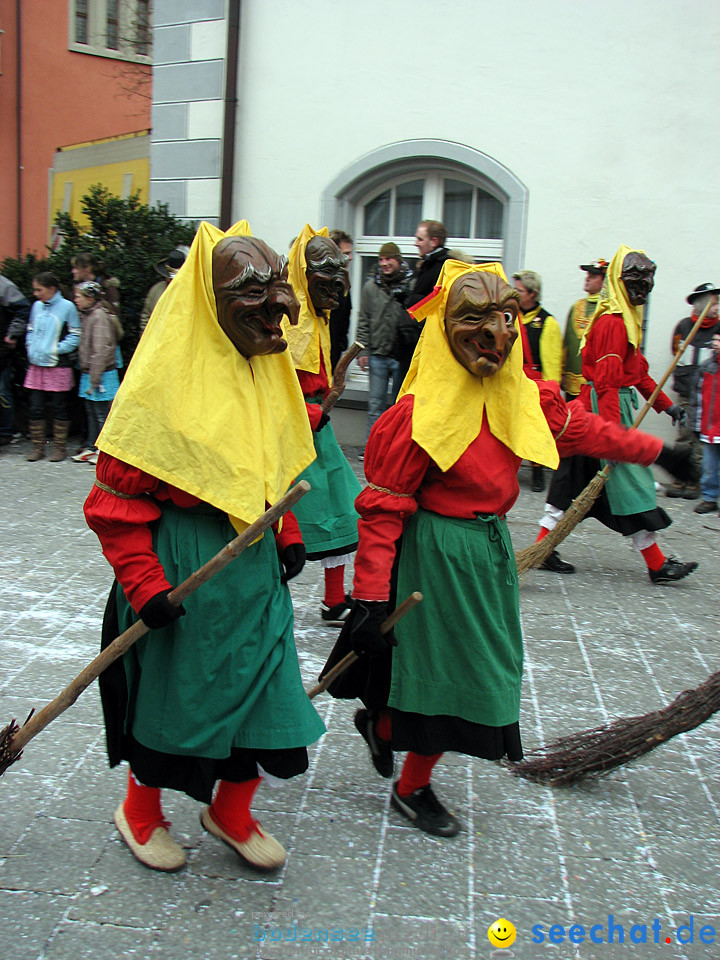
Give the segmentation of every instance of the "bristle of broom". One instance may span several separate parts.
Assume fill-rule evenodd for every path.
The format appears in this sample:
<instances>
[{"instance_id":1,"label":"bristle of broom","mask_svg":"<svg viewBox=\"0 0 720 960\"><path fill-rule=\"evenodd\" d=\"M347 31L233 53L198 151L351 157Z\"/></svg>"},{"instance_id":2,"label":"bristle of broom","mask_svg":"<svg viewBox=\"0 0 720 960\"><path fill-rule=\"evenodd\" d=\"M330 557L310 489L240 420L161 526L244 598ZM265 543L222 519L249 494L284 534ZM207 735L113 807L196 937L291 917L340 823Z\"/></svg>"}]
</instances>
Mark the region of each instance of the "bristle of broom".
<instances>
[{"instance_id":1,"label":"bristle of broom","mask_svg":"<svg viewBox=\"0 0 720 960\"><path fill-rule=\"evenodd\" d=\"M557 545L563 541L582 520L589 511L605 485L607 478L600 470L572 503L554 529L541 540L519 551L515 555L519 575L522 575L530 569L539 567Z\"/></svg>"},{"instance_id":2,"label":"bristle of broom","mask_svg":"<svg viewBox=\"0 0 720 960\"><path fill-rule=\"evenodd\" d=\"M720 672L716 672L696 689L684 691L666 708L643 715L621 719L612 723L555 740L540 751L534 752L521 762L512 766L512 773L534 782L555 786L567 786L588 779L596 779L627 763L640 758L678 734L694 729L720 710Z\"/></svg>"},{"instance_id":3,"label":"bristle of broom","mask_svg":"<svg viewBox=\"0 0 720 960\"><path fill-rule=\"evenodd\" d=\"M20 729L14 718L11 722L0 731L0 776L14 763L22 756L22 750L14 750L12 746L13 739Z\"/></svg>"}]
</instances>

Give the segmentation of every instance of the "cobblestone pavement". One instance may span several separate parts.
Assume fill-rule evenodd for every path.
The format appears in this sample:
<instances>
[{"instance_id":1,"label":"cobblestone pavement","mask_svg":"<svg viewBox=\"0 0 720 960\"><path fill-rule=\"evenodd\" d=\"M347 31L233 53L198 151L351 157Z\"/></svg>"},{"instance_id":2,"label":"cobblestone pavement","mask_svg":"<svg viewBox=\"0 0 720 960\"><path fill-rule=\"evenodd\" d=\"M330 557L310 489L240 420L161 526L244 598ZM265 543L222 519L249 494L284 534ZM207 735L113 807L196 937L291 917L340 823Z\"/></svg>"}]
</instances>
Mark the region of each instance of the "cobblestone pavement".
<instances>
[{"instance_id":1,"label":"cobblestone pavement","mask_svg":"<svg viewBox=\"0 0 720 960\"><path fill-rule=\"evenodd\" d=\"M436 769L436 789L466 827L454 840L434 840L411 827L389 807L389 782L377 778L351 720L356 705L317 698L329 732L313 749L310 772L277 791L261 786L255 810L290 851L286 866L278 875L255 876L199 826L199 804L169 792L165 802L175 835L188 850L188 867L178 875L153 874L131 858L112 825L112 813L123 793L126 770L106 768L99 697L95 685L33 741L0 783L0 959L5 960L67 960L283 958L368 958L372 960L509 957L608 960L656 953L665 958L720 958L720 785L719 722L716 718L602 782L557 792L514 779L500 765L448 755ZM521 722L526 750L556 736L613 718L659 708L718 669L718 517L693 515L691 502L662 499L675 523L662 539L671 552L701 561L698 572L680 585L651 585L640 557L594 521L586 524L563 546L563 555L578 566L574 577L533 571L520 590L527 651ZM80 510L94 477L87 464L26 463L27 442L0 451L0 480L4 494L0 580L1 724L53 698L95 653L111 573ZM311 563L292 586L296 607L297 641L305 684L310 688L336 633L319 621L320 570ZM522 468L520 501L508 519L516 548L532 542L544 496L529 492L529 472ZM488 926L501 916L514 924L518 936L511 948L495 950L487 936ZM358 450L348 450L359 474Z\"/></svg>"}]
</instances>

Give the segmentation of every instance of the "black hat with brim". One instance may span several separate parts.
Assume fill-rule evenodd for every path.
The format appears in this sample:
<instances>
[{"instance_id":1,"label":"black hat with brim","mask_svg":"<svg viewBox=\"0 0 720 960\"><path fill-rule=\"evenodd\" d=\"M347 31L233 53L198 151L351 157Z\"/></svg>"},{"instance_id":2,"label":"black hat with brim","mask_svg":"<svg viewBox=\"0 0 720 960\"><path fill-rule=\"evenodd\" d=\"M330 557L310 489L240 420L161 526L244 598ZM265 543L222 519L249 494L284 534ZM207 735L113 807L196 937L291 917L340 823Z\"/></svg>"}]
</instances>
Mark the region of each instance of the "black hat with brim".
<instances>
[{"instance_id":1,"label":"black hat with brim","mask_svg":"<svg viewBox=\"0 0 720 960\"><path fill-rule=\"evenodd\" d=\"M686 301L691 305L698 297L709 294L720 294L720 288L717 287L710 282L702 283L694 289L692 293L687 296Z\"/></svg>"}]
</instances>

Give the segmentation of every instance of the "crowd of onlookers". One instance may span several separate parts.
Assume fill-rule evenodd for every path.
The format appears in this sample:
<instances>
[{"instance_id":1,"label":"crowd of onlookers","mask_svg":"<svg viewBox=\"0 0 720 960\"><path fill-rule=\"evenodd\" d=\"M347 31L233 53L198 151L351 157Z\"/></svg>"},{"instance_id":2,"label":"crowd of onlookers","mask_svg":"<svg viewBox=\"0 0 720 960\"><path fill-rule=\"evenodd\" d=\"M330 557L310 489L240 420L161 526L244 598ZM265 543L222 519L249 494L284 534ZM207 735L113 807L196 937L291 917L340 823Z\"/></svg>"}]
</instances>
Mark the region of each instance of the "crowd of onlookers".
<instances>
[{"instance_id":1,"label":"crowd of onlookers","mask_svg":"<svg viewBox=\"0 0 720 960\"><path fill-rule=\"evenodd\" d=\"M48 459L54 462L66 459L69 430L74 422L83 436L73 461L94 463L97 459L96 443L122 376L123 361L119 346L123 333L118 280L105 276L95 256L82 252L72 259L73 294L64 297L58 277L46 271L33 277L33 305L11 281L0 275L0 447L26 432L32 441L31 462L45 458L49 431L54 442ZM377 265L361 289L356 338L365 345L357 364L369 374L367 434L378 417L396 398L423 328L406 311L432 292L446 259L472 260L460 251L448 249L446 228L438 221L422 221L415 232L418 263L413 272L395 242L385 242L379 247ZM686 337L706 305L706 318L676 368L673 387L684 415L678 438L692 443L703 473L700 483L676 483L667 489L667 496L701 501L694 510L701 514L717 511L720 489L720 323L718 316L719 287L703 282L687 296L692 311L673 330L672 353ZM609 262L601 258L579 267L584 274L584 295L571 306L563 328L542 305L542 278L536 271L522 270L513 275L531 366L546 379L560 382L568 400L578 396L583 384L580 347L584 332L598 302ZM156 304L187 256L188 247L179 247L154 266L161 279L149 289L140 318L141 334ZM333 368L347 345L351 311L350 292L330 317ZM334 230L329 235L350 260L354 241L345 231ZM532 465L532 490L543 491L545 484L541 466Z\"/></svg>"}]
</instances>

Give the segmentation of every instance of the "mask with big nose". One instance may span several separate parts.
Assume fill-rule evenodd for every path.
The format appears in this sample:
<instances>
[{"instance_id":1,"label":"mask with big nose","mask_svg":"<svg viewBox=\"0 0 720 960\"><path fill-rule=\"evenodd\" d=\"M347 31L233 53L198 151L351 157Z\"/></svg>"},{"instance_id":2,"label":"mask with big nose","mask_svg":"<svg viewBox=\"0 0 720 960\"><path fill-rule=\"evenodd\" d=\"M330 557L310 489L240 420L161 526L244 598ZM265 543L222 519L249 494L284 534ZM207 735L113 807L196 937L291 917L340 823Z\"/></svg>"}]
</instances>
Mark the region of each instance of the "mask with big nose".
<instances>
[{"instance_id":1,"label":"mask with big nose","mask_svg":"<svg viewBox=\"0 0 720 960\"><path fill-rule=\"evenodd\" d=\"M501 278L489 273L476 272L463 275L453 283L448 297L445 314L445 328L450 348L457 361L474 376L480 378L494 375L502 368L518 335L516 324L518 313L518 293Z\"/></svg>"},{"instance_id":2,"label":"mask with big nose","mask_svg":"<svg viewBox=\"0 0 720 960\"><path fill-rule=\"evenodd\" d=\"M283 352L287 347L280 324L286 315L292 325L298 323L299 303L287 279L287 259L280 256L261 240L249 237L229 237L219 242L213 250L213 285L217 307L219 325L239 352L246 357Z\"/></svg>"}]
</instances>

